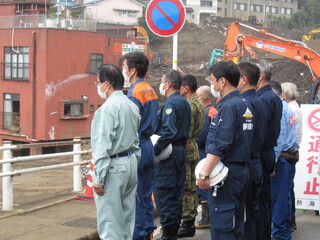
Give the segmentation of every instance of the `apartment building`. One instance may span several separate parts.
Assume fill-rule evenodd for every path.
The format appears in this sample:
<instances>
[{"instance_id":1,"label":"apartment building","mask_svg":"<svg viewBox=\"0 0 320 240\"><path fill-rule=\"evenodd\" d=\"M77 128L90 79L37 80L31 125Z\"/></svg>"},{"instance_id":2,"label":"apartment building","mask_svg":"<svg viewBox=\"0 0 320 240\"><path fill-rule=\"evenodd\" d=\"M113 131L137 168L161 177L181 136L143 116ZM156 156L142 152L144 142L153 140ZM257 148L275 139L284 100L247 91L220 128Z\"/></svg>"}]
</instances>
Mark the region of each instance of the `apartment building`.
<instances>
[{"instance_id":1,"label":"apartment building","mask_svg":"<svg viewBox=\"0 0 320 240\"><path fill-rule=\"evenodd\" d=\"M268 15L271 15L289 18L298 10L298 0L182 0L186 8L187 16L187 21L197 24L201 24L205 23L207 18L214 16L236 18L242 19L250 16L254 16L264 22L268 21Z\"/></svg>"}]
</instances>

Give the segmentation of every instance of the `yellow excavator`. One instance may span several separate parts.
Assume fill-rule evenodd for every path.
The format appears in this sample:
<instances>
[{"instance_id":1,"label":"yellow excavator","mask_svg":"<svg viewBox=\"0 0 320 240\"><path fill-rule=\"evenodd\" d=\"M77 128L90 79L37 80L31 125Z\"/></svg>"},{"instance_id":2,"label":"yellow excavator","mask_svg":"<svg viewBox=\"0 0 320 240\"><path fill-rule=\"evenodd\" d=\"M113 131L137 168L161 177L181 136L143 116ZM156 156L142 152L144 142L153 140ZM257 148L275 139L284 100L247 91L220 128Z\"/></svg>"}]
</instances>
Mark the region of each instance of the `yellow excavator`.
<instances>
[{"instance_id":1,"label":"yellow excavator","mask_svg":"<svg viewBox=\"0 0 320 240\"><path fill-rule=\"evenodd\" d=\"M316 28L318 29L315 29L309 32L308 35L304 35L302 38L302 41L306 42L305 41L315 40L319 40L320 38L320 28Z\"/></svg>"}]
</instances>

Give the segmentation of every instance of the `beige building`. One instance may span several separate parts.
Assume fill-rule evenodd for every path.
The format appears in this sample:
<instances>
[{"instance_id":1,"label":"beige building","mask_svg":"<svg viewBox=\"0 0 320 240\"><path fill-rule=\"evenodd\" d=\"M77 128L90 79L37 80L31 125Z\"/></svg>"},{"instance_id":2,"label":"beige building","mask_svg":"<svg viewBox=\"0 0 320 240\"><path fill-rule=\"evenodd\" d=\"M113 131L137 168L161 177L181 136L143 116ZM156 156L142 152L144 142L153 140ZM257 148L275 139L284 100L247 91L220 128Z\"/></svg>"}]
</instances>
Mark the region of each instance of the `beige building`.
<instances>
[{"instance_id":1,"label":"beige building","mask_svg":"<svg viewBox=\"0 0 320 240\"><path fill-rule=\"evenodd\" d=\"M138 18L142 16L143 12L144 5L137 1L133 0L84 0L82 5L77 5L71 8L69 14L78 10L79 14L79 18L92 20L100 22L105 22L119 24L133 25L137 25Z\"/></svg>"},{"instance_id":2,"label":"beige building","mask_svg":"<svg viewBox=\"0 0 320 240\"><path fill-rule=\"evenodd\" d=\"M289 18L298 10L298 0L182 0L182 1L186 7L187 16L187 20L197 24L204 23L208 17L212 16L227 17L243 19L244 18L249 18L249 16L254 16L258 19L264 22L268 21L268 15L272 14L271 15Z\"/></svg>"}]
</instances>

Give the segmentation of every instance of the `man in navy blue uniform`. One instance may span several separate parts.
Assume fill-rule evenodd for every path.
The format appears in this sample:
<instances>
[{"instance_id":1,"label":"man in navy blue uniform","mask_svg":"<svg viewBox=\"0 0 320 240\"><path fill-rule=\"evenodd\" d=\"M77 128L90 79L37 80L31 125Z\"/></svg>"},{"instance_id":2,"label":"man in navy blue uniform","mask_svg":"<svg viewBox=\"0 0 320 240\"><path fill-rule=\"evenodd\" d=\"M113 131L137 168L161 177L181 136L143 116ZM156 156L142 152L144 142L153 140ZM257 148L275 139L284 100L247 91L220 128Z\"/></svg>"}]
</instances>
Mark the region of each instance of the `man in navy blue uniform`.
<instances>
[{"instance_id":1,"label":"man in navy blue uniform","mask_svg":"<svg viewBox=\"0 0 320 240\"><path fill-rule=\"evenodd\" d=\"M240 71L236 64L230 61L222 61L211 66L209 70L212 81L211 86L213 96L222 98L218 103L218 113L210 126L206 146L206 150L207 154L205 163L198 177L198 185L200 189L209 189L208 198L211 216L211 239L216 240L244 240L244 222L245 192L248 179L248 170L247 165L250 161L250 152L253 133L254 119L251 106L246 100L241 97L237 88L240 76ZM222 187L218 188L217 193L214 188L210 188L209 174L220 160L229 170L228 175Z\"/></svg>"},{"instance_id":2,"label":"man in navy blue uniform","mask_svg":"<svg viewBox=\"0 0 320 240\"><path fill-rule=\"evenodd\" d=\"M132 101L138 106L141 119L139 130L139 137L141 152L141 159L138 165L138 181L136 205L136 216L133 240L149 240L152 235L153 231L156 227L154 223L154 208L151 196L153 189L154 157L154 149L150 137L154 134L157 124L158 98L152 87L146 82L145 77L148 70L149 62L148 57L141 52L131 52L124 55L123 60L123 74L128 83L131 85L127 95L131 101Z\"/></svg>"},{"instance_id":3,"label":"man in navy blue uniform","mask_svg":"<svg viewBox=\"0 0 320 240\"><path fill-rule=\"evenodd\" d=\"M253 132L253 140L251 146L251 161L248 165L249 173L249 178L246 196L246 211L245 234L245 240L257 240L257 225L259 209L259 195L261 190L262 178L262 168L260 160L260 156L266 133L266 111L264 106L256 94L255 89L260 77L260 69L256 64L249 62L240 62L238 66L240 70L240 80L238 86L241 96L247 100L252 105L254 118L255 118L255 124Z\"/></svg>"},{"instance_id":4,"label":"man in navy blue uniform","mask_svg":"<svg viewBox=\"0 0 320 240\"><path fill-rule=\"evenodd\" d=\"M170 70L163 75L159 89L161 94L167 98L162 108L158 114L158 125L155 133L160 137L154 146L155 156L157 156L170 144L172 144L172 153L168 158L155 163L154 184L154 191L156 204L160 215L160 223L162 227L162 235L159 239L163 240L168 239L173 240L177 239L177 232L181 221L182 213L182 199L184 191L185 171L185 166L186 152L185 147L188 137L191 118L191 111L189 103L180 93L182 78L177 70Z\"/></svg>"},{"instance_id":5,"label":"man in navy blue uniform","mask_svg":"<svg viewBox=\"0 0 320 240\"><path fill-rule=\"evenodd\" d=\"M261 73L259 81L257 85L256 92L261 102L265 105L267 122L267 131L265 139L260 157L261 162L263 171L263 175L262 186L259 203L259 220L258 225L259 227L257 239L260 240L269 240L271 235L271 223L270 188L270 175L274 169L275 159L274 148L277 144L277 140L279 136L280 130L280 122L282 114L282 104L280 98L273 92L271 88L270 83L272 72L272 64L264 60L260 60L258 63Z\"/></svg>"}]
</instances>

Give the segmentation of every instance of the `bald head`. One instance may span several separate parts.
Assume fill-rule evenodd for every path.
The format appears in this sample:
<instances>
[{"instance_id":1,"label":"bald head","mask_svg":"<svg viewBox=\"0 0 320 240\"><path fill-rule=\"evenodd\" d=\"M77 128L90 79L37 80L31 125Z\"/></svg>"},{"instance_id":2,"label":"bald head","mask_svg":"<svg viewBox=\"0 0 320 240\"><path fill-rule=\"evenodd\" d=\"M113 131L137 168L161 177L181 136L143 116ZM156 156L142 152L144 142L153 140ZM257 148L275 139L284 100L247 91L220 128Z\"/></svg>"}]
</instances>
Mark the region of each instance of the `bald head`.
<instances>
[{"instance_id":1,"label":"bald head","mask_svg":"<svg viewBox=\"0 0 320 240\"><path fill-rule=\"evenodd\" d=\"M196 91L196 93L200 100L206 105L211 104L213 102L213 98L214 98L211 92L211 88L208 86L203 86L199 87Z\"/></svg>"}]
</instances>

